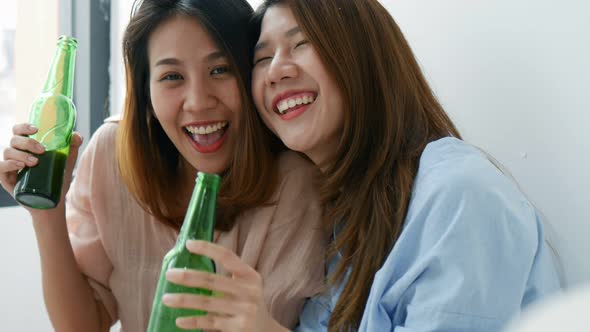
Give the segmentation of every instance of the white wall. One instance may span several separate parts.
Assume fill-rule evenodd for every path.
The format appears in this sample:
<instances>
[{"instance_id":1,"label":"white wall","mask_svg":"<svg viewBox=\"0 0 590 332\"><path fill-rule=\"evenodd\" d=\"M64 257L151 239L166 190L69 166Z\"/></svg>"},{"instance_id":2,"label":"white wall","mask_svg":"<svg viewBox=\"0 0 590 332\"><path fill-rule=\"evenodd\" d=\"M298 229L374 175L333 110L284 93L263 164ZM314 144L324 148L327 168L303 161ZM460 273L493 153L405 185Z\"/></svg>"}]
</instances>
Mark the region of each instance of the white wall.
<instances>
[{"instance_id":1,"label":"white wall","mask_svg":"<svg viewBox=\"0 0 590 332\"><path fill-rule=\"evenodd\" d=\"M3 265L0 269L0 331L31 331L48 332L52 330L43 302L40 273L39 257L32 227L29 218L22 208L0 208L0 261ZM14 0L0 1L1 10L7 10L9 1L17 4L16 74L16 87L17 95L15 117L18 122L25 121L31 101L41 90L54 51L58 33L57 1L37 0L18 1ZM16 13L10 13L13 17Z\"/></svg>"},{"instance_id":2,"label":"white wall","mask_svg":"<svg viewBox=\"0 0 590 332\"><path fill-rule=\"evenodd\" d=\"M2 262L0 285L0 331L29 331L48 332L52 330L43 301L39 257L33 229L28 215L24 209L14 207L10 208L0 208L0 262Z\"/></svg>"},{"instance_id":3,"label":"white wall","mask_svg":"<svg viewBox=\"0 0 590 332\"><path fill-rule=\"evenodd\" d=\"M465 139L487 150L508 167L535 204L544 212L557 232L558 247L565 266L567 280L572 284L590 279L590 262L587 258L590 248L590 150L590 2L582 0L491 0L483 1L461 0L382 0L397 21L413 48L426 74L447 111L458 125Z\"/></svg>"}]
</instances>

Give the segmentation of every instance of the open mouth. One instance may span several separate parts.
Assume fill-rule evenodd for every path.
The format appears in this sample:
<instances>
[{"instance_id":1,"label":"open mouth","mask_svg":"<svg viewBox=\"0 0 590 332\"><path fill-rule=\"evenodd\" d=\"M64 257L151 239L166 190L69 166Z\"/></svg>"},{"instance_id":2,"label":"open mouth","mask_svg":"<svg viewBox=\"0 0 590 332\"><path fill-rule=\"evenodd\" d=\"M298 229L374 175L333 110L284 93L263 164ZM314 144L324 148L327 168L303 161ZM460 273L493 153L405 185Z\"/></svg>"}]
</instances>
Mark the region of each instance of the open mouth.
<instances>
[{"instance_id":1,"label":"open mouth","mask_svg":"<svg viewBox=\"0 0 590 332\"><path fill-rule=\"evenodd\" d=\"M196 150L202 153L210 153L219 150L224 143L229 126L229 122L225 121L219 121L206 124L194 125L186 126L183 128L191 143Z\"/></svg>"},{"instance_id":2,"label":"open mouth","mask_svg":"<svg viewBox=\"0 0 590 332\"><path fill-rule=\"evenodd\" d=\"M306 109L311 104L316 100L318 94L312 93L302 93L294 95L278 100L275 104L274 109L275 113L276 113L283 117L290 113L296 112L300 113Z\"/></svg>"}]
</instances>

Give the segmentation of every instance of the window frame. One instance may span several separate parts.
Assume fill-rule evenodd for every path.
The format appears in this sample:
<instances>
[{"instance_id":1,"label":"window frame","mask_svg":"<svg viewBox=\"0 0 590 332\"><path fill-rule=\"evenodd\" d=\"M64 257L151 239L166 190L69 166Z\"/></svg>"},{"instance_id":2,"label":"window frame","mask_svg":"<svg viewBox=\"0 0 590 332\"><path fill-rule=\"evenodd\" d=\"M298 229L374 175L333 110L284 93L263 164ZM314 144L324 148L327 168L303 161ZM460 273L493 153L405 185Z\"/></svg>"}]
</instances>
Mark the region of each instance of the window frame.
<instances>
[{"instance_id":1,"label":"window frame","mask_svg":"<svg viewBox=\"0 0 590 332\"><path fill-rule=\"evenodd\" d=\"M64 34L73 36L79 40L78 47L75 73L74 100L77 111L76 131L86 138L85 143L110 114L109 99L109 93L110 77L109 73L110 51L110 34L111 0L58 0L58 6L59 24L58 31L60 35ZM16 202L5 190L0 190L0 207L17 206Z\"/></svg>"}]
</instances>

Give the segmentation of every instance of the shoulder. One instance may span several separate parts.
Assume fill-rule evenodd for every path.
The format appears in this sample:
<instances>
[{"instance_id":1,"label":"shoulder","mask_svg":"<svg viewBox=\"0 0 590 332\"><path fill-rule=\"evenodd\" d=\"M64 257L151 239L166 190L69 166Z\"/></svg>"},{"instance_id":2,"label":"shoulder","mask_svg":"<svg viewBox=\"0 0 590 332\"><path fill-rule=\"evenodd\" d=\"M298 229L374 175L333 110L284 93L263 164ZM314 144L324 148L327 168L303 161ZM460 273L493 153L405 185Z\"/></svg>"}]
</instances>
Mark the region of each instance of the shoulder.
<instances>
[{"instance_id":1,"label":"shoulder","mask_svg":"<svg viewBox=\"0 0 590 332\"><path fill-rule=\"evenodd\" d=\"M414 190L414 196L434 194L458 195L462 196L468 193L476 193L481 195L504 196L510 199L514 199L522 202L526 200L518 188L517 184L492 163L484 152L473 146L458 139L448 137L428 144L421 157L418 172L415 179Z\"/></svg>"},{"instance_id":2,"label":"shoulder","mask_svg":"<svg viewBox=\"0 0 590 332\"><path fill-rule=\"evenodd\" d=\"M117 131L119 127L118 121L109 120L109 119L105 120L103 124L98 128L92 136L89 142L88 146L89 148L102 149L106 148L114 151L116 141Z\"/></svg>"},{"instance_id":3,"label":"shoulder","mask_svg":"<svg viewBox=\"0 0 590 332\"><path fill-rule=\"evenodd\" d=\"M450 231L461 233L460 236L481 236L483 231L488 236L505 236L506 229L535 243L537 242L537 218L536 211L519 189L517 184L497 168L480 149L455 138L445 138L429 144L421 156L419 168L414 185L406 222L406 226L413 224L423 231L430 232L434 238Z\"/></svg>"},{"instance_id":4,"label":"shoulder","mask_svg":"<svg viewBox=\"0 0 590 332\"><path fill-rule=\"evenodd\" d=\"M321 206L319 196L316 189L316 178L319 174L319 170L308 160L295 152L288 151L281 154L278 159L278 179L275 193L273 196L273 201L275 205L274 223L275 227L287 224L294 219L302 219L311 224L319 223L321 212Z\"/></svg>"},{"instance_id":5,"label":"shoulder","mask_svg":"<svg viewBox=\"0 0 590 332\"><path fill-rule=\"evenodd\" d=\"M117 169L116 156L116 147L117 133L119 126L118 122L106 121L93 133L90 139L82 154L81 165L87 164L94 169L94 166L101 165L100 167L105 168L103 171L114 171Z\"/></svg>"}]
</instances>

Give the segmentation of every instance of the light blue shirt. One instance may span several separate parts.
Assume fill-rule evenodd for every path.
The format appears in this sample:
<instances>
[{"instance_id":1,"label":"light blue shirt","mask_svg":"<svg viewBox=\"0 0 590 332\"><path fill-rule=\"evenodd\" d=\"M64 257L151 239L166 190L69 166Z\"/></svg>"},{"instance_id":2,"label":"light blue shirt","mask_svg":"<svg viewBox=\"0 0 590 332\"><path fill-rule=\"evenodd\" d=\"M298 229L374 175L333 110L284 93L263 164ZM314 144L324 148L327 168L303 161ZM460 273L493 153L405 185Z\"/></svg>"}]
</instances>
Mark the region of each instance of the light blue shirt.
<instances>
[{"instance_id":1,"label":"light blue shirt","mask_svg":"<svg viewBox=\"0 0 590 332\"><path fill-rule=\"evenodd\" d=\"M429 331L468 332L499 331L524 307L547 294L559 290L559 281L551 251L545 240L542 222L535 209L519 190L514 182L504 175L476 148L455 138L444 138L427 145L422 155L402 233L380 270L376 273L360 325L360 331L373 332L424 332ZM296 332L326 331L331 313L343 288L343 283L324 294L308 300L300 317L300 324ZM340 257L336 256L328 265L328 271L332 272Z\"/></svg>"}]
</instances>

